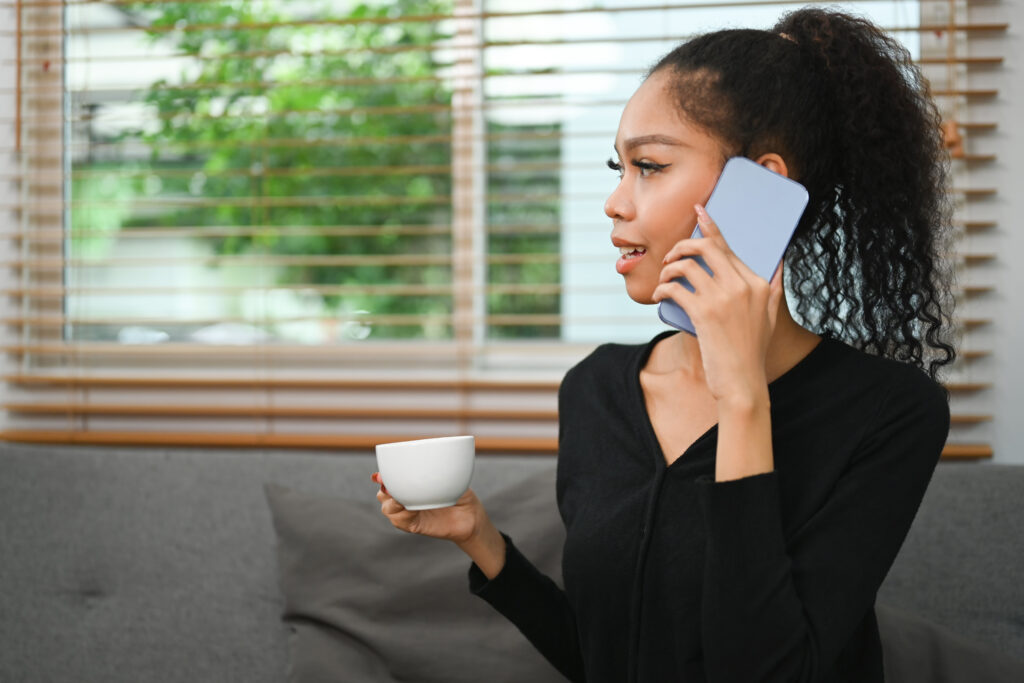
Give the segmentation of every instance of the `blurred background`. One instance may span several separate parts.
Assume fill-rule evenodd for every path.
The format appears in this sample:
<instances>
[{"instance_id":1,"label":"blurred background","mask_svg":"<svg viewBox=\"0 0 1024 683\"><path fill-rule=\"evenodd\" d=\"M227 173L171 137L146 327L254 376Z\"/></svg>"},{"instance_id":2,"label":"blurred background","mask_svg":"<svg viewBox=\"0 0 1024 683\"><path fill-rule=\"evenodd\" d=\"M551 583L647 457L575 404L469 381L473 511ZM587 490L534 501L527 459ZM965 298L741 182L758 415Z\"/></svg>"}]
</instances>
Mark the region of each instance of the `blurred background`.
<instances>
[{"instance_id":1,"label":"blurred background","mask_svg":"<svg viewBox=\"0 0 1024 683\"><path fill-rule=\"evenodd\" d=\"M586 1L436 0L349 1L221 0L158 1L25 0L0 4L4 115L3 194L4 439L41 441L364 448L387 437L472 432L481 437L484 450L551 453L557 431L555 394L561 373L601 342L643 343L664 328L652 307L636 305L624 293L602 206L617 177L606 167L621 109L655 59L691 35L720 27L766 27L802 3ZM942 378L953 392L954 424L946 456L1024 462L1010 447L1023 435L1013 418L1024 402L1013 361L1024 307L1009 271L1022 246L1014 232L1021 138L1010 122L1022 107L1012 59L1021 49L1009 3L932 0L917 2L871 0L838 4L872 19L902 41L925 71L942 110L954 172L949 190L958 210L949 261L958 270L957 314L963 359Z\"/></svg>"}]
</instances>

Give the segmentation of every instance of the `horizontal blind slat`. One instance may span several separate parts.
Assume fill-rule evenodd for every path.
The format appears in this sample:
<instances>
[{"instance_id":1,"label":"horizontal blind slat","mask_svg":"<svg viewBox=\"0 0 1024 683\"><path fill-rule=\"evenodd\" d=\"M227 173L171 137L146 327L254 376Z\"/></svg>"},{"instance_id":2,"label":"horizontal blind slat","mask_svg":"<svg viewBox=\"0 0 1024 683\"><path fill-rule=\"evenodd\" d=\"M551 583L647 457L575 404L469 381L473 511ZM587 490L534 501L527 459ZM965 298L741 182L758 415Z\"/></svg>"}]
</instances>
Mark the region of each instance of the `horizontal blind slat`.
<instances>
[{"instance_id":1,"label":"horizontal blind slat","mask_svg":"<svg viewBox=\"0 0 1024 683\"><path fill-rule=\"evenodd\" d=\"M466 350L467 346L458 346L451 342L439 343L433 341L357 343L338 345L302 345L283 343L260 345L164 343L151 345L137 345L106 342L60 342L40 341L36 343L0 343L0 351L15 355L24 354L75 358L116 356L122 358L134 357L160 359L168 357L258 359L289 358L326 358L342 359L380 356L413 360L417 355L427 358L452 357ZM514 342L492 343L469 345L467 350L481 353L489 350L502 349L545 358L560 353L574 356L579 345L557 344L526 344Z\"/></svg>"},{"instance_id":2,"label":"horizontal blind slat","mask_svg":"<svg viewBox=\"0 0 1024 683\"><path fill-rule=\"evenodd\" d=\"M168 377L150 376L105 376L12 374L4 376L4 381L13 385L88 387L166 388L172 389L191 388L215 388L238 389L277 388L373 391L411 391L442 390L459 392L466 391L547 391L557 391L561 380L486 379L458 378L435 379L411 378L396 379L337 377L221 377L183 376Z\"/></svg>"},{"instance_id":3,"label":"horizontal blind slat","mask_svg":"<svg viewBox=\"0 0 1024 683\"><path fill-rule=\"evenodd\" d=\"M430 285L301 285L256 285L209 287L139 287L128 290L115 288L89 287L30 287L0 288L0 294L13 297L50 298L101 296L107 298L167 295L196 296L206 294L239 295L245 293L281 291L309 292L326 295L362 295L369 296L424 295L442 295L451 293L452 284ZM551 294L574 293L621 295L622 288L614 285L598 285L586 286L551 283L547 284L490 284L471 289L491 294ZM955 294L962 297L975 297L994 292L996 287L988 285L972 285L960 288ZM8 322L27 321L36 317L11 315L1 319ZM59 320L73 322L79 319L72 316L49 317L43 316L41 320Z\"/></svg>"},{"instance_id":4,"label":"horizontal blind slat","mask_svg":"<svg viewBox=\"0 0 1024 683\"><path fill-rule=\"evenodd\" d=\"M558 420L558 410L492 409L467 407L449 408L426 408L397 405L382 407L258 405L168 404L152 405L116 403L16 403L8 402L0 404L0 408L14 414L89 416L94 415L165 417L189 416L216 419L224 417L399 420L466 420L554 422ZM950 420L954 424L976 424L993 420L991 415L953 413Z\"/></svg>"},{"instance_id":5,"label":"horizontal blind slat","mask_svg":"<svg viewBox=\"0 0 1024 683\"><path fill-rule=\"evenodd\" d=\"M350 116L354 114L365 114L377 116L403 116L414 113L451 113L451 105L402 105L404 106L381 107L357 106L338 108L295 109L284 108L263 112L204 114L186 110L156 114L159 120L172 119L191 121L208 119L222 121L245 120L272 120L294 115ZM584 100L568 98L562 95L552 95L544 97L521 97L514 99L504 99L497 97L469 106L468 110L495 110L544 106L572 108L579 107L623 107L628 100L618 98L612 99L588 99ZM88 114L67 116L58 108L58 114L49 116L43 112L25 124L26 130L31 131L34 127L53 132L61 132L63 123L86 122L93 120L93 116ZM978 132L989 132L997 129L998 124L994 122L984 122L956 121L957 128ZM0 124L12 125L15 119L0 117ZM114 116L105 119L116 121L118 117Z\"/></svg>"},{"instance_id":6,"label":"horizontal blind slat","mask_svg":"<svg viewBox=\"0 0 1024 683\"><path fill-rule=\"evenodd\" d=\"M371 450L378 444L396 440L396 434L360 435L326 435L261 433L243 434L221 433L211 434L167 432L120 432L71 430L67 431L7 429L0 431L0 440L33 443L59 443L89 445L189 446L311 448L322 449ZM477 453L531 453L555 455L558 447L557 438L529 438L476 436L475 441ZM945 444L941 457L951 459L983 459L992 457L992 447L986 444ZM429 438L437 434L407 434L400 439Z\"/></svg>"},{"instance_id":7,"label":"horizontal blind slat","mask_svg":"<svg viewBox=\"0 0 1024 683\"><path fill-rule=\"evenodd\" d=\"M527 313L515 314L487 314L482 319L486 324L494 326L548 326L555 327L572 323L603 326L609 324L606 316L586 315L538 314ZM429 323L453 324L457 316L449 312L420 314L372 314L353 316L353 320L360 323L416 326ZM13 353L43 353L43 350L29 351L34 346L30 344L0 345L0 349ZM992 318L965 318L954 322L967 328L973 328L992 323ZM616 323L641 325L651 321L650 316L616 317ZM101 353L109 350L97 344L96 346L80 343L69 345L82 353L96 352ZM272 316L258 319L246 318L229 318L226 322L249 322L278 321ZM155 343L151 346L167 349L166 343ZM65 321L52 324L61 328L70 323ZM36 327L47 327L51 325L39 322ZM121 348L136 348L131 344L124 344ZM333 318L314 319L326 322L334 320ZM44 345L36 349L52 349L53 347ZM297 317L293 320L311 320L311 318ZM112 324L130 324L116 321ZM94 324L111 324L101 321ZM217 318L221 323L225 318ZM146 322L137 318L136 322ZM212 320L203 322L214 324ZM47 353L63 351L46 351Z\"/></svg>"},{"instance_id":8,"label":"horizontal blind slat","mask_svg":"<svg viewBox=\"0 0 1024 683\"><path fill-rule=\"evenodd\" d=\"M398 440L429 438L438 434L414 433L398 436L392 432L372 435L346 434L337 435L253 433L138 432L69 430L62 432L52 430L0 429L0 440L33 443L60 443L86 445L191 446L218 447L266 447L365 450L372 450L375 445ZM533 453L553 455L557 452L557 439L545 438L475 436L475 445L477 453Z\"/></svg>"},{"instance_id":9,"label":"horizontal blind slat","mask_svg":"<svg viewBox=\"0 0 1024 683\"><path fill-rule=\"evenodd\" d=\"M465 407L455 408L424 408L393 405L386 407L346 407L259 405L208 405L188 404L172 405L110 404L94 403L2 403L0 408L16 414L59 415L112 415L136 417L141 416L159 417L174 416L209 417L213 419L228 417L261 417L335 419L418 420L483 420L506 421L557 421L557 410L489 409Z\"/></svg>"},{"instance_id":10,"label":"horizontal blind slat","mask_svg":"<svg viewBox=\"0 0 1024 683\"><path fill-rule=\"evenodd\" d=\"M178 59L202 62L239 61L272 57L335 57L364 54L397 54L413 52L439 52L445 48L436 44L418 45L399 45L361 46L357 48L328 50L298 49L268 49L227 52L215 55L181 53L161 55L143 54L101 55L65 58L65 64L91 64L108 62L172 60ZM497 40L487 41L474 45L464 45L463 49L483 50L497 48L533 46L538 47L553 47L569 45L604 44L628 44L648 42L680 43L691 38L696 34L663 35L654 36L565 38L559 40L545 39ZM919 64L946 64L953 63L970 65L997 66L1003 63L1004 57L961 56L955 54L945 58L924 58L912 60ZM23 59L21 63L27 65L46 65L46 59ZM0 59L0 65L16 65L18 60Z\"/></svg>"},{"instance_id":11,"label":"horizontal blind slat","mask_svg":"<svg viewBox=\"0 0 1024 683\"><path fill-rule=\"evenodd\" d=\"M313 80L249 81L205 81L186 84L162 84L158 87L149 87L145 92L196 92L230 90L234 92L249 90L264 92L287 88L317 88L341 86L372 86L423 83L457 83L456 78L449 76L423 75L419 76L379 77L349 77ZM576 78L589 75L630 75L643 76L647 69L605 67L601 68L555 69L509 71L497 73L483 72L476 74L467 74L459 78L472 78L484 80L499 78ZM977 97L996 97L999 90L989 89L932 91L932 95L946 95L951 93ZM133 93L142 91L139 86L130 84L107 84L101 87L103 93ZM975 64L1001 64L1001 58L962 58L959 62L949 60L954 63ZM27 95L52 91L52 87L45 86L23 87L19 91ZM73 95L92 92L94 88L80 87L70 84L67 91ZM14 88L0 87L0 94L9 94L15 92ZM458 85L452 89L460 89Z\"/></svg>"},{"instance_id":12,"label":"horizontal blind slat","mask_svg":"<svg viewBox=\"0 0 1024 683\"><path fill-rule=\"evenodd\" d=\"M452 15L408 15L393 17L376 17L298 20L269 22L238 22L234 24L202 24L147 26L133 25L68 29L37 28L25 27L19 33L25 37L48 37L146 32L159 34L176 32L187 33L223 30L240 31L266 31L285 28L326 27L357 25L381 25L411 23L433 23L451 20ZM595 13L610 13L662 11L668 8L664 4L658 5L627 7L597 7L574 9L553 9L522 12L499 12L459 13L458 18L466 19L520 18L535 16ZM995 22L987 23L971 22L967 23L931 24L912 26L882 26L887 33L951 31L962 32L1000 32L1008 30L1008 24ZM699 3L688 4L685 9L741 7L750 6L777 6L787 4L802 4L794 0L790 2L779 2L775 0L749 0L745 2ZM9 30L0 30L0 36L15 36L18 32Z\"/></svg>"},{"instance_id":13,"label":"horizontal blind slat","mask_svg":"<svg viewBox=\"0 0 1024 683\"><path fill-rule=\"evenodd\" d=\"M236 227L224 226L167 228L133 227L117 231L117 239L206 238L268 236L282 237L303 236L334 236L338 237L377 236L447 235L451 233L451 225L399 226L384 224L376 226L268 226ZM29 243L63 243L67 237L62 229L41 229L14 232L0 231L0 239L20 240ZM560 225L539 223L527 225L492 224L486 227L489 234L556 233L560 231ZM110 237L110 231L84 229L75 231L75 238ZM570 230L574 226L564 226ZM589 229L593 226L583 226Z\"/></svg>"},{"instance_id":14,"label":"horizontal blind slat","mask_svg":"<svg viewBox=\"0 0 1024 683\"><path fill-rule=\"evenodd\" d=\"M362 207L366 206L386 208L415 205L432 206L443 206L453 201L448 194L406 197L394 195L386 196L271 196L261 195L212 197L200 200L192 198L136 198L121 201L107 200L38 200L0 205L0 210L29 212L35 215L61 215L67 209L113 208L126 206L140 208L214 208L220 206L247 208L268 208ZM489 204L523 204L573 200L602 200L607 196L605 192L554 194L526 193L489 193L478 197ZM971 200L988 198L997 194L997 188L969 187L956 187L949 190L950 194L963 196L965 200Z\"/></svg>"}]
</instances>

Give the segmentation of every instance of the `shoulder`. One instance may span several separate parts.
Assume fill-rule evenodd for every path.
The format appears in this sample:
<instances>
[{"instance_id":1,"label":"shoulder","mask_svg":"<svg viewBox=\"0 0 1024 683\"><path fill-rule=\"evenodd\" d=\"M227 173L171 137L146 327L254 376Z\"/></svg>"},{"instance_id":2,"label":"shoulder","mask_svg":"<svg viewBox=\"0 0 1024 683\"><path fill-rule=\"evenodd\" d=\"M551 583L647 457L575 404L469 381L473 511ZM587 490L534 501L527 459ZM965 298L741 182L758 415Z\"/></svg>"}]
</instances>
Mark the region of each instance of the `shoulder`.
<instances>
[{"instance_id":1,"label":"shoulder","mask_svg":"<svg viewBox=\"0 0 1024 683\"><path fill-rule=\"evenodd\" d=\"M658 335L647 342L639 344L606 343L598 347L575 365L564 376L559 389L559 409L568 413L576 408L590 410L600 407L613 411L621 410L634 395L639 370L657 342L674 332L669 331Z\"/></svg>"},{"instance_id":2,"label":"shoulder","mask_svg":"<svg viewBox=\"0 0 1024 683\"><path fill-rule=\"evenodd\" d=\"M599 386L607 390L627 381L632 371L638 368L641 359L649 354L655 343L666 335L660 334L650 341L640 344L605 343L599 346L570 369L563 378L560 390L592 388Z\"/></svg>"},{"instance_id":3,"label":"shoulder","mask_svg":"<svg viewBox=\"0 0 1024 683\"><path fill-rule=\"evenodd\" d=\"M622 380L620 376L624 379L625 373L621 371L624 365L630 363L634 356L630 352L634 347L629 345L617 344L603 344L595 349L567 371L561 382L559 391L561 399L571 392L577 392L597 387L607 387L609 382L614 383ZM621 372L615 373L617 367Z\"/></svg>"},{"instance_id":4,"label":"shoulder","mask_svg":"<svg viewBox=\"0 0 1024 683\"><path fill-rule=\"evenodd\" d=\"M947 390L941 385L929 377L925 371L913 365L889 359L882 359L888 375L888 389L885 405L881 408L880 422L897 418L907 418L913 420L913 424L929 430L941 430L944 438L948 431L950 419L949 398Z\"/></svg>"},{"instance_id":5,"label":"shoulder","mask_svg":"<svg viewBox=\"0 0 1024 683\"><path fill-rule=\"evenodd\" d=\"M925 436L940 434L944 440L949 428L950 416L948 392L942 385L934 380L922 369L910 363L872 355L835 340L829 342L838 347L831 380L839 395L849 393L851 400L857 393L867 400L864 404L870 406L870 415L865 415L869 432L895 427Z\"/></svg>"},{"instance_id":6,"label":"shoulder","mask_svg":"<svg viewBox=\"0 0 1024 683\"><path fill-rule=\"evenodd\" d=\"M771 387L773 417L781 430L792 429L802 433L815 432L824 443L844 442L854 444L872 440L873 436L896 430L929 442L948 434L949 418L948 392L923 370L910 363L868 353L836 338L826 337L807 358Z\"/></svg>"},{"instance_id":7,"label":"shoulder","mask_svg":"<svg viewBox=\"0 0 1024 683\"><path fill-rule=\"evenodd\" d=\"M922 369L910 363L871 354L857 349L841 341L829 338L828 342L834 347L834 370L839 377L852 384L868 384L877 393L882 392L887 398L886 402L892 405L908 403L948 404L948 395L944 387L933 379Z\"/></svg>"}]
</instances>

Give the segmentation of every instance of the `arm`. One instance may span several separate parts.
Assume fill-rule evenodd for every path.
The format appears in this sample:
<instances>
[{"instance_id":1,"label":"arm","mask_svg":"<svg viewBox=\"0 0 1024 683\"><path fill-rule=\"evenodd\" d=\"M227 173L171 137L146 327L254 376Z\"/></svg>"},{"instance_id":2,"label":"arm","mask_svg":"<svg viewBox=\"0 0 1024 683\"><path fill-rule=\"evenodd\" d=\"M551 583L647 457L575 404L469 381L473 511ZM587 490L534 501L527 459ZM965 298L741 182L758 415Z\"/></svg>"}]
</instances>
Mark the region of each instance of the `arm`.
<instances>
[{"instance_id":1,"label":"arm","mask_svg":"<svg viewBox=\"0 0 1024 683\"><path fill-rule=\"evenodd\" d=\"M767 472L730 481L703 481L700 492L708 538L702 618L706 670L710 681L816 681L829 671L856 628L873 607L876 592L889 569L911 525L948 433L949 409L941 390L932 383L906 382L897 383L880 405L877 417L868 423L858 452L820 510L787 540L783 535L777 472Z\"/></svg>"},{"instance_id":2,"label":"arm","mask_svg":"<svg viewBox=\"0 0 1024 683\"><path fill-rule=\"evenodd\" d=\"M586 681L575 616L565 592L524 557L508 536L497 534L502 541L503 554L498 562L483 552L482 557L491 567L500 565L500 571L494 575L478 561L474 553L469 553L475 562L469 573L471 591L486 601L515 625L544 657L572 682ZM570 369L561 383L559 391L559 440L561 453L562 420L567 413L566 396L572 392L566 388L572 384L575 371Z\"/></svg>"},{"instance_id":3,"label":"arm","mask_svg":"<svg viewBox=\"0 0 1024 683\"><path fill-rule=\"evenodd\" d=\"M514 624L549 662L571 681L581 683L585 681L583 662L578 640L575 619L566 595L551 579L538 571L516 548L509 537L501 534L500 538L504 541L505 554L500 572L490 580L476 563L471 567L469 573L471 591L485 600Z\"/></svg>"},{"instance_id":4,"label":"arm","mask_svg":"<svg viewBox=\"0 0 1024 683\"><path fill-rule=\"evenodd\" d=\"M506 551L506 543L504 538L490 520L484 512L483 523L475 530L471 537L465 540L456 540L456 545L467 554L487 580L495 578L501 571L505 563Z\"/></svg>"},{"instance_id":5,"label":"arm","mask_svg":"<svg viewBox=\"0 0 1024 683\"><path fill-rule=\"evenodd\" d=\"M492 523L483 506L472 490L467 490L454 506L420 511L407 510L389 494L379 474L375 473L372 479L381 486L377 495L383 513L395 527L408 532L452 541L474 561L469 573L471 590L491 604L520 630L545 658L573 682L584 682L582 659L574 617L566 595L553 581L539 572Z\"/></svg>"},{"instance_id":6,"label":"arm","mask_svg":"<svg viewBox=\"0 0 1024 683\"><path fill-rule=\"evenodd\" d=\"M716 454L715 481L722 482L770 472L775 468L772 449L770 403L766 383L763 389L744 401L722 400L717 401L719 427Z\"/></svg>"}]
</instances>

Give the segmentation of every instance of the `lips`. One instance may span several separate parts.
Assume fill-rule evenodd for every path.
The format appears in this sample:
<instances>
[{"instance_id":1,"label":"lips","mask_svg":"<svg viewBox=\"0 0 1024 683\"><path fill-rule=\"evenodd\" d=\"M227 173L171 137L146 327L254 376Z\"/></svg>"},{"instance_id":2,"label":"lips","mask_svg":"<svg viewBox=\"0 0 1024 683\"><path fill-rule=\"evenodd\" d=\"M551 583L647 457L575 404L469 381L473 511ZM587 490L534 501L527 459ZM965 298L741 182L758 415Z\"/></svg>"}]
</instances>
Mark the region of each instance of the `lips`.
<instances>
[{"instance_id":1,"label":"lips","mask_svg":"<svg viewBox=\"0 0 1024 683\"><path fill-rule=\"evenodd\" d=\"M615 245L619 246L620 256L616 264L616 269L619 274L625 274L631 271L645 257L647 252L645 248L633 245Z\"/></svg>"}]
</instances>

